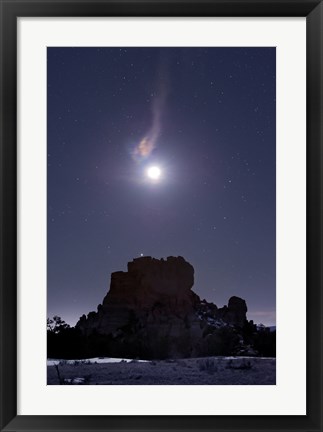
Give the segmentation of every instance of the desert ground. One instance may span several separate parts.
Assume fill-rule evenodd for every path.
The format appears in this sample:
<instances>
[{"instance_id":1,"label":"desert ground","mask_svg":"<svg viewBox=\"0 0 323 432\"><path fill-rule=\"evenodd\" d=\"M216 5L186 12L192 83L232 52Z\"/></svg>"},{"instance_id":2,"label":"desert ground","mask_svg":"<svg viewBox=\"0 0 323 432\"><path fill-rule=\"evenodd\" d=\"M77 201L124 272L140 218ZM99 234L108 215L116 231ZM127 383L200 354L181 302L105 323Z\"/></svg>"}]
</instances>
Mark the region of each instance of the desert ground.
<instances>
[{"instance_id":1,"label":"desert ground","mask_svg":"<svg viewBox=\"0 0 323 432\"><path fill-rule=\"evenodd\" d=\"M147 361L123 359L99 358L84 360L61 360L49 359L47 363L47 385L276 385L276 359L260 357L206 357L201 358L157 360Z\"/></svg>"}]
</instances>

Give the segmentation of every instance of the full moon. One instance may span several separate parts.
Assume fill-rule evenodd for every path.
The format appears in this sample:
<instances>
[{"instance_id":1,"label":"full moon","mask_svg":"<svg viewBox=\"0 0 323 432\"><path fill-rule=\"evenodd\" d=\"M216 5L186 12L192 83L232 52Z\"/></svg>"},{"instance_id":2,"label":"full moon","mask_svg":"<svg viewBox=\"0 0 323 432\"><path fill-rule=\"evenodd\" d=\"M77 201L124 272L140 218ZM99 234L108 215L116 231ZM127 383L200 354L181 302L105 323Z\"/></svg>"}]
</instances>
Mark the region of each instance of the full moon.
<instances>
[{"instance_id":1,"label":"full moon","mask_svg":"<svg viewBox=\"0 0 323 432\"><path fill-rule=\"evenodd\" d=\"M159 179L161 175L161 171L159 167L155 166L148 167L147 174L150 179L157 180Z\"/></svg>"}]
</instances>

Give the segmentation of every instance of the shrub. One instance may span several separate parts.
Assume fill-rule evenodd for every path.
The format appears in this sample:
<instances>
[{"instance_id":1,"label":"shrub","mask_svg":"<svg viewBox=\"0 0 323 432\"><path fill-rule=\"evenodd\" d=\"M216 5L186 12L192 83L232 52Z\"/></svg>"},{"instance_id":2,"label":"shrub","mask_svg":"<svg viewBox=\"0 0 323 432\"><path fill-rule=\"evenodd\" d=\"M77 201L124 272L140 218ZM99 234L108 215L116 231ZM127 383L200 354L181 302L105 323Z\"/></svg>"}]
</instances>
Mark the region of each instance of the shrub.
<instances>
[{"instance_id":1,"label":"shrub","mask_svg":"<svg viewBox=\"0 0 323 432\"><path fill-rule=\"evenodd\" d=\"M241 359L241 361L240 362L231 360L230 359L226 367L228 369L235 369L244 370L248 370L252 368L252 365L250 361L246 359Z\"/></svg>"},{"instance_id":2,"label":"shrub","mask_svg":"<svg viewBox=\"0 0 323 432\"><path fill-rule=\"evenodd\" d=\"M198 366L200 371L204 371L210 374L213 374L218 371L217 365L215 359L213 358L206 358L198 361Z\"/></svg>"},{"instance_id":3,"label":"shrub","mask_svg":"<svg viewBox=\"0 0 323 432\"><path fill-rule=\"evenodd\" d=\"M206 350L206 355L211 356L217 356L230 355L234 354L236 348L239 344L239 337L237 333L233 328L227 326L215 330L212 334L208 334L205 338Z\"/></svg>"},{"instance_id":4,"label":"shrub","mask_svg":"<svg viewBox=\"0 0 323 432\"><path fill-rule=\"evenodd\" d=\"M259 330L255 336L254 348L258 351L260 356L267 357L276 357L276 331L273 332L261 330L260 332Z\"/></svg>"}]
</instances>

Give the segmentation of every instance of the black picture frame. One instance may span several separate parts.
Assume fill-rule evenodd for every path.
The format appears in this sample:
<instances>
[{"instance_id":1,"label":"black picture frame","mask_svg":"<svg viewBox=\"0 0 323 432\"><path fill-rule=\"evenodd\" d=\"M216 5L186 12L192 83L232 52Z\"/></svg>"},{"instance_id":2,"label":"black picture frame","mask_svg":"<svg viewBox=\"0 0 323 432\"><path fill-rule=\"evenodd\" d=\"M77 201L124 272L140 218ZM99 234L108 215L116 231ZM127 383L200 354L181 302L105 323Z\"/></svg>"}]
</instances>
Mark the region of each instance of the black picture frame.
<instances>
[{"instance_id":1,"label":"black picture frame","mask_svg":"<svg viewBox=\"0 0 323 432\"><path fill-rule=\"evenodd\" d=\"M165 0L135 0L131 1L113 0L64 0L60 1L50 0L35 1L29 0L0 0L1 12L1 86L0 90L1 104L1 177L1 237L0 246L1 304L0 425L1 431L195 431L312 431L323 431L322 410L322 322L322 187L323 73L323 6L321 1L315 0ZM301 416L62 416L17 416L17 147L16 143L17 135L17 17L36 17L153 16L284 17L306 17L307 35L307 191L307 408L307 415Z\"/></svg>"}]
</instances>

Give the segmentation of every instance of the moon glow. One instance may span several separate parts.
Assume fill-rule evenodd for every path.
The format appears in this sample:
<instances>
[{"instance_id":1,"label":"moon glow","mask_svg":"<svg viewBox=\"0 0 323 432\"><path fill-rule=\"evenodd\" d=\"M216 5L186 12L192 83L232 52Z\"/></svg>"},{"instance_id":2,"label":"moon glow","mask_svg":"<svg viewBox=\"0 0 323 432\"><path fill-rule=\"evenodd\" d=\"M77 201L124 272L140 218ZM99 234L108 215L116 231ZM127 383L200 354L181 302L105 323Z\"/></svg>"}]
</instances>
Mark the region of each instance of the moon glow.
<instances>
[{"instance_id":1,"label":"moon glow","mask_svg":"<svg viewBox=\"0 0 323 432\"><path fill-rule=\"evenodd\" d=\"M150 166L147 171L147 175L150 179L154 180L158 180L159 179L161 175L161 171L159 167L155 166Z\"/></svg>"}]
</instances>

